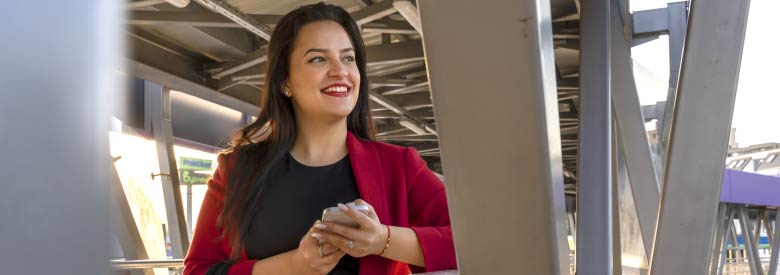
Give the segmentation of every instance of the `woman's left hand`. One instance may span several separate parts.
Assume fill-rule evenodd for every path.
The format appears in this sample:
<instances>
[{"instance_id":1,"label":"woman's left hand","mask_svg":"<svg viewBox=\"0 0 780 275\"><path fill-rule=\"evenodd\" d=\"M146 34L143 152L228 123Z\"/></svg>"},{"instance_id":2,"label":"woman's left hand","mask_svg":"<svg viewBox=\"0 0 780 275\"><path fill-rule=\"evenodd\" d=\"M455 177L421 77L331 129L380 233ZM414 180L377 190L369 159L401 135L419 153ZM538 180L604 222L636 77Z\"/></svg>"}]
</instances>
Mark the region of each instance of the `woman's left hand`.
<instances>
[{"instance_id":1,"label":"woman's left hand","mask_svg":"<svg viewBox=\"0 0 780 275\"><path fill-rule=\"evenodd\" d=\"M357 205L365 205L369 207L368 214L353 210L343 204L338 205L340 209L358 223L360 227L356 229L351 227L329 222L323 222L318 226L321 239L337 247L341 250L354 257L358 258L374 254L379 254L385 249L388 234L387 227L381 224L378 217L375 212L373 207L361 199L357 199L354 203Z\"/></svg>"}]
</instances>

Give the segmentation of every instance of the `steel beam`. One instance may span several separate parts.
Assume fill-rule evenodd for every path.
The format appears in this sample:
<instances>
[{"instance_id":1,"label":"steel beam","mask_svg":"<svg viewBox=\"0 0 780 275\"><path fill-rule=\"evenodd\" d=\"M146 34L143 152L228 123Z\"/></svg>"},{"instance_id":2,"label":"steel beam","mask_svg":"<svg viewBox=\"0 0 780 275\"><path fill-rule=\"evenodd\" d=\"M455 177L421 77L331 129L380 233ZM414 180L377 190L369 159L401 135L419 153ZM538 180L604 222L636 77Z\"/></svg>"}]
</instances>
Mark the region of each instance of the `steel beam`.
<instances>
[{"instance_id":1,"label":"steel beam","mask_svg":"<svg viewBox=\"0 0 780 275\"><path fill-rule=\"evenodd\" d=\"M362 25L362 31L365 33L372 33L395 34L417 34L417 32L412 26L407 23L402 21L388 20L382 21L376 21Z\"/></svg>"},{"instance_id":2,"label":"steel beam","mask_svg":"<svg viewBox=\"0 0 780 275\"><path fill-rule=\"evenodd\" d=\"M776 213L774 224L774 228L772 234L771 251L770 249L771 254L770 256L768 274L773 275L777 274L778 270L778 266L780 259L780 207L775 211Z\"/></svg>"},{"instance_id":3,"label":"steel beam","mask_svg":"<svg viewBox=\"0 0 780 275\"><path fill-rule=\"evenodd\" d=\"M710 275L718 275L722 274L723 270L723 266L729 254L729 250L727 248L727 244L731 241L736 247L737 243L736 232L734 225L734 221L736 216L735 205L729 205L729 214L726 221L724 221L725 225L722 246L722 255L718 263L717 270L713 271ZM729 238L733 238L730 240Z\"/></svg>"},{"instance_id":4,"label":"steel beam","mask_svg":"<svg viewBox=\"0 0 780 275\"><path fill-rule=\"evenodd\" d=\"M224 45L224 48L232 50L231 52L237 55L247 55L254 51L255 45L254 36L242 29L234 29L210 27L195 27L194 29L212 39ZM214 60L226 60L224 55L220 55L220 58ZM206 41L202 41L206 43L211 43Z\"/></svg>"},{"instance_id":5,"label":"steel beam","mask_svg":"<svg viewBox=\"0 0 780 275\"><path fill-rule=\"evenodd\" d=\"M712 0L692 2L685 43L680 82L676 98L663 186L650 269L651 275L678 274L705 274L708 270L708 262L720 193L731 119L733 108L748 12L748 1Z\"/></svg>"},{"instance_id":6,"label":"steel beam","mask_svg":"<svg viewBox=\"0 0 780 275\"><path fill-rule=\"evenodd\" d=\"M748 263L750 270L750 274L755 275L764 275L763 268L761 265L756 244L756 238L759 236L754 236L752 231L751 224L750 220L748 216L747 211L744 206L737 206L737 214L741 228L743 239L744 246L747 253Z\"/></svg>"},{"instance_id":7,"label":"steel beam","mask_svg":"<svg viewBox=\"0 0 780 275\"><path fill-rule=\"evenodd\" d=\"M611 12L611 56L612 76L611 80L613 113L616 120L618 137L622 145L634 200L645 252L649 256L651 252L657 213L660 188L655 172L648 141L637 90L634 79L628 42L624 36L623 27L617 12Z\"/></svg>"},{"instance_id":8,"label":"steel beam","mask_svg":"<svg viewBox=\"0 0 780 275\"><path fill-rule=\"evenodd\" d=\"M718 208L717 221L713 238L713 246L712 253L710 257L710 275L716 275L719 267L720 267L723 260L721 257L724 253L725 243L726 245L727 235L731 229L731 226L733 218L733 208L731 204L725 203L721 203Z\"/></svg>"},{"instance_id":9,"label":"steel beam","mask_svg":"<svg viewBox=\"0 0 780 275\"><path fill-rule=\"evenodd\" d=\"M460 274L569 274L569 263L562 166L550 7L547 0L498 0L476 8L472 0L451 0L445 5L438 1L417 1L422 21L424 44L444 167L447 180L447 190ZM485 142L485 133L491 133L490 142ZM452 35L453 30L470 35ZM501 41L501 43L485 43L485 41ZM508 208L513 214L506 215Z\"/></svg>"},{"instance_id":10,"label":"steel beam","mask_svg":"<svg viewBox=\"0 0 780 275\"><path fill-rule=\"evenodd\" d=\"M192 27L210 27L233 28L243 28L240 24L222 15L209 12L194 12L172 11L143 11L137 10L128 12L129 17L127 23L133 25L178 25ZM262 24L269 25L275 25L281 17L280 15L253 15L247 15L247 16Z\"/></svg>"},{"instance_id":11,"label":"steel beam","mask_svg":"<svg viewBox=\"0 0 780 275\"><path fill-rule=\"evenodd\" d=\"M762 221L765 231L767 234L768 242L771 244L773 241L773 233L772 226L770 222L769 215L770 212L765 210L761 210L762 214L760 218L762 219Z\"/></svg>"},{"instance_id":12,"label":"steel beam","mask_svg":"<svg viewBox=\"0 0 780 275\"><path fill-rule=\"evenodd\" d=\"M193 27L212 27L235 28L241 28L241 26L229 19L221 15L209 12L192 12L170 11L129 11L128 25L175 25Z\"/></svg>"},{"instance_id":13,"label":"steel beam","mask_svg":"<svg viewBox=\"0 0 780 275\"><path fill-rule=\"evenodd\" d=\"M183 205L181 195L181 191L176 158L173 149L173 137L171 121L170 98L170 90L164 88L160 85L147 80L145 83L145 94L151 97L152 111L152 128L156 143L158 161L160 169L159 172L161 180L169 233L172 249L174 259L182 259L186 255L189 245L189 241Z\"/></svg>"},{"instance_id":14,"label":"steel beam","mask_svg":"<svg viewBox=\"0 0 780 275\"><path fill-rule=\"evenodd\" d=\"M667 8L660 8L649 10L637 11L633 13L631 19L633 35L654 34L665 32L667 32L669 28L668 18L669 19Z\"/></svg>"},{"instance_id":15,"label":"steel beam","mask_svg":"<svg viewBox=\"0 0 780 275\"><path fill-rule=\"evenodd\" d=\"M414 93L429 91L429 84L426 80L426 82L423 82L396 89L391 90L380 93L385 96L390 95L396 95Z\"/></svg>"},{"instance_id":16,"label":"steel beam","mask_svg":"<svg viewBox=\"0 0 780 275\"><path fill-rule=\"evenodd\" d=\"M266 49L267 48L263 47L247 55L222 65L220 71L212 75L212 78L218 79L249 68L253 66L259 65L265 62L267 58Z\"/></svg>"},{"instance_id":17,"label":"steel beam","mask_svg":"<svg viewBox=\"0 0 780 275\"><path fill-rule=\"evenodd\" d=\"M411 40L411 41L388 44L384 44L369 46L366 47L366 58L368 65L375 66L387 64L394 64L406 62L419 61L424 60L422 45L420 41Z\"/></svg>"},{"instance_id":18,"label":"steel beam","mask_svg":"<svg viewBox=\"0 0 780 275\"><path fill-rule=\"evenodd\" d=\"M354 12L351 15L359 26L373 21L387 16L396 12L396 8L392 6L393 0L384 0Z\"/></svg>"},{"instance_id":19,"label":"steel beam","mask_svg":"<svg viewBox=\"0 0 780 275\"><path fill-rule=\"evenodd\" d=\"M166 2L166 0L140 0L134 2L128 3L126 7L129 9L134 9L139 8L161 4Z\"/></svg>"},{"instance_id":20,"label":"steel beam","mask_svg":"<svg viewBox=\"0 0 780 275\"><path fill-rule=\"evenodd\" d=\"M369 77L376 76L384 76L399 73L410 70L419 68L425 66L425 62L422 60L416 61L405 63L387 65L379 66L375 66L367 69Z\"/></svg>"},{"instance_id":21,"label":"steel beam","mask_svg":"<svg viewBox=\"0 0 780 275\"><path fill-rule=\"evenodd\" d=\"M192 0L216 13L221 14L256 35L266 40L270 40L271 28L258 22L253 18L242 13L237 9L221 0Z\"/></svg>"},{"instance_id":22,"label":"steel beam","mask_svg":"<svg viewBox=\"0 0 780 275\"><path fill-rule=\"evenodd\" d=\"M404 108L400 106L383 96L373 92L370 92L370 99L375 102L381 105L397 114L403 118L407 118L416 123L419 127L423 129L430 134L437 135L437 133L433 126L429 124L422 119L417 117L409 112Z\"/></svg>"},{"instance_id":23,"label":"steel beam","mask_svg":"<svg viewBox=\"0 0 780 275\"><path fill-rule=\"evenodd\" d=\"M216 14L199 5L194 5L188 6L188 11L184 12L180 9L169 5L158 5L151 8L153 11L147 11L131 12L131 15L137 15L138 23L149 24L158 24L177 25L183 27L185 32L193 32L204 37L204 43L212 43L214 42L222 44L229 50L219 54L203 53L211 59L222 61L226 59L226 53L228 56L237 55L244 55L249 53L253 50L254 44L254 35L244 30L241 26L218 14ZM224 24L231 24L235 25L232 27Z\"/></svg>"},{"instance_id":24,"label":"steel beam","mask_svg":"<svg viewBox=\"0 0 780 275\"><path fill-rule=\"evenodd\" d=\"M611 192L612 230L612 247L613 253L612 266L613 274L618 275L622 275L623 262L622 259L622 245L620 207L620 196L618 184L619 184L618 165L620 165L617 154L620 153L618 147L620 146L616 132L612 130L610 143L612 161L610 162L611 168L610 174L611 180L611 187L613 191ZM616 129L617 123L613 115L611 122L611 126Z\"/></svg>"},{"instance_id":25,"label":"steel beam","mask_svg":"<svg viewBox=\"0 0 780 275\"><path fill-rule=\"evenodd\" d=\"M577 275L613 275L612 216L611 151L611 107L610 100L611 88L610 19L612 1L608 0L583 1L580 27L582 35L580 61L580 128L579 132L577 213L579 220L578 224L577 263Z\"/></svg>"},{"instance_id":26,"label":"steel beam","mask_svg":"<svg viewBox=\"0 0 780 275\"><path fill-rule=\"evenodd\" d=\"M661 151L661 156L666 157L668 153L668 146L670 134L670 130L672 126L672 114L676 105L675 99L678 87L680 72L680 67L683 51L683 44L685 39L687 16L687 2L677 2L667 4L668 20L669 48L669 59L670 69L667 99L663 116L661 121L661 125L658 129L659 148Z\"/></svg>"}]
</instances>

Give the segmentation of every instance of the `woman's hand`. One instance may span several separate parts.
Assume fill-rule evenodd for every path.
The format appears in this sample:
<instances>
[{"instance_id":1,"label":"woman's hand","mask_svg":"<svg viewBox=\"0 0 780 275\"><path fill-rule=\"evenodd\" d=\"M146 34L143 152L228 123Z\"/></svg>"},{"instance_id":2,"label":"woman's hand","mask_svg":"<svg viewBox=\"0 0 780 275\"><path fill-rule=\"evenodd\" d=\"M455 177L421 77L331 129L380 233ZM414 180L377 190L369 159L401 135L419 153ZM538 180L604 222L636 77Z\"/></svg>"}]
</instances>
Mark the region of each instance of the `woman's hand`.
<instances>
[{"instance_id":1,"label":"woman's hand","mask_svg":"<svg viewBox=\"0 0 780 275\"><path fill-rule=\"evenodd\" d=\"M315 224L300 241L299 246L293 253L295 260L295 266L299 268L303 267L303 274L314 274L319 275L326 274L331 271L345 254L345 252L330 244L324 243L320 249L320 247L318 239L312 236L319 230L315 227L319 222L318 220Z\"/></svg>"},{"instance_id":2,"label":"woman's hand","mask_svg":"<svg viewBox=\"0 0 780 275\"><path fill-rule=\"evenodd\" d=\"M368 214L353 210L342 204L339 204L339 208L347 215L357 222L361 226L357 229L335 223L325 222L315 225L320 230L315 237L335 246L342 251L356 258L362 257L373 254L378 255L384 250L388 237L387 227L381 224L372 206L360 199L353 202L358 205L365 205L369 207Z\"/></svg>"}]
</instances>

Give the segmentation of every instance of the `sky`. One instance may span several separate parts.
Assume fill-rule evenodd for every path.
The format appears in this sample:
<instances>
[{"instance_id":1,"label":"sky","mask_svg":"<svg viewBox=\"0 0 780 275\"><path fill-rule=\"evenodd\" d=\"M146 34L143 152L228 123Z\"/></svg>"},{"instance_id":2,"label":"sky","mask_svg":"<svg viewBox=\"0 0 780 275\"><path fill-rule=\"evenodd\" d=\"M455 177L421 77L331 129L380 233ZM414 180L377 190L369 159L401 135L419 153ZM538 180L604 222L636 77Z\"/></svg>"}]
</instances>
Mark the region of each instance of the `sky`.
<instances>
[{"instance_id":1,"label":"sky","mask_svg":"<svg viewBox=\"0 0 780 275\"><path fill-rule=\"evenodd\" d=\"M772 40L777 38L770 33L777 33L773 20L774 12L780 10L780 0L751 0L739 79L732 123L732 127L736 129L736 140L740 147L769 142L780 142L780 85L775 85L769 81L775 81L777 68L780 64L780 54ZM644 73L648 77L636 78L641 105L651 105L666 100L666 85L669 72L668 49L668 40L665 35L658 39L632 48L635 74ZM666 2L677 2L664 0L631 0L631 10L636 11L666 7Z\"/></svg>"}]
</instances>

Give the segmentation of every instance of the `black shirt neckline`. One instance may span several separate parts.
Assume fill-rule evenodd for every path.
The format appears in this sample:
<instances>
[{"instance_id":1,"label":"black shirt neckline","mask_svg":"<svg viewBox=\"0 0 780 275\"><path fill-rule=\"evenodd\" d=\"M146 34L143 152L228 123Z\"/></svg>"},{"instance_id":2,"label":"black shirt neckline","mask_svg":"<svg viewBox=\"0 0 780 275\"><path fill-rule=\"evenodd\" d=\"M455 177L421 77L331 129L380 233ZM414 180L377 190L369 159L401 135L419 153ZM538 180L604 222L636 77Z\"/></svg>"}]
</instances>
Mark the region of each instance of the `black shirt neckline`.
<instances>
[{"instance_id":1,"label":"black shirt neckline","mask_svg":"<svg viewBox=\"0 0 780 275\"><path fill-rule=\"evenodd\" d=\"M349 157L349 153L348 153L343 157L339 160L333 163L320 166L310 166L302 163L293 157L291 153L288 150L287 155L287 156L291 161L292 163L300 167L303 167L309 169L319 169L332 167L338 165L343 162L347 160Z\"/></svg>"}]
</instances>

